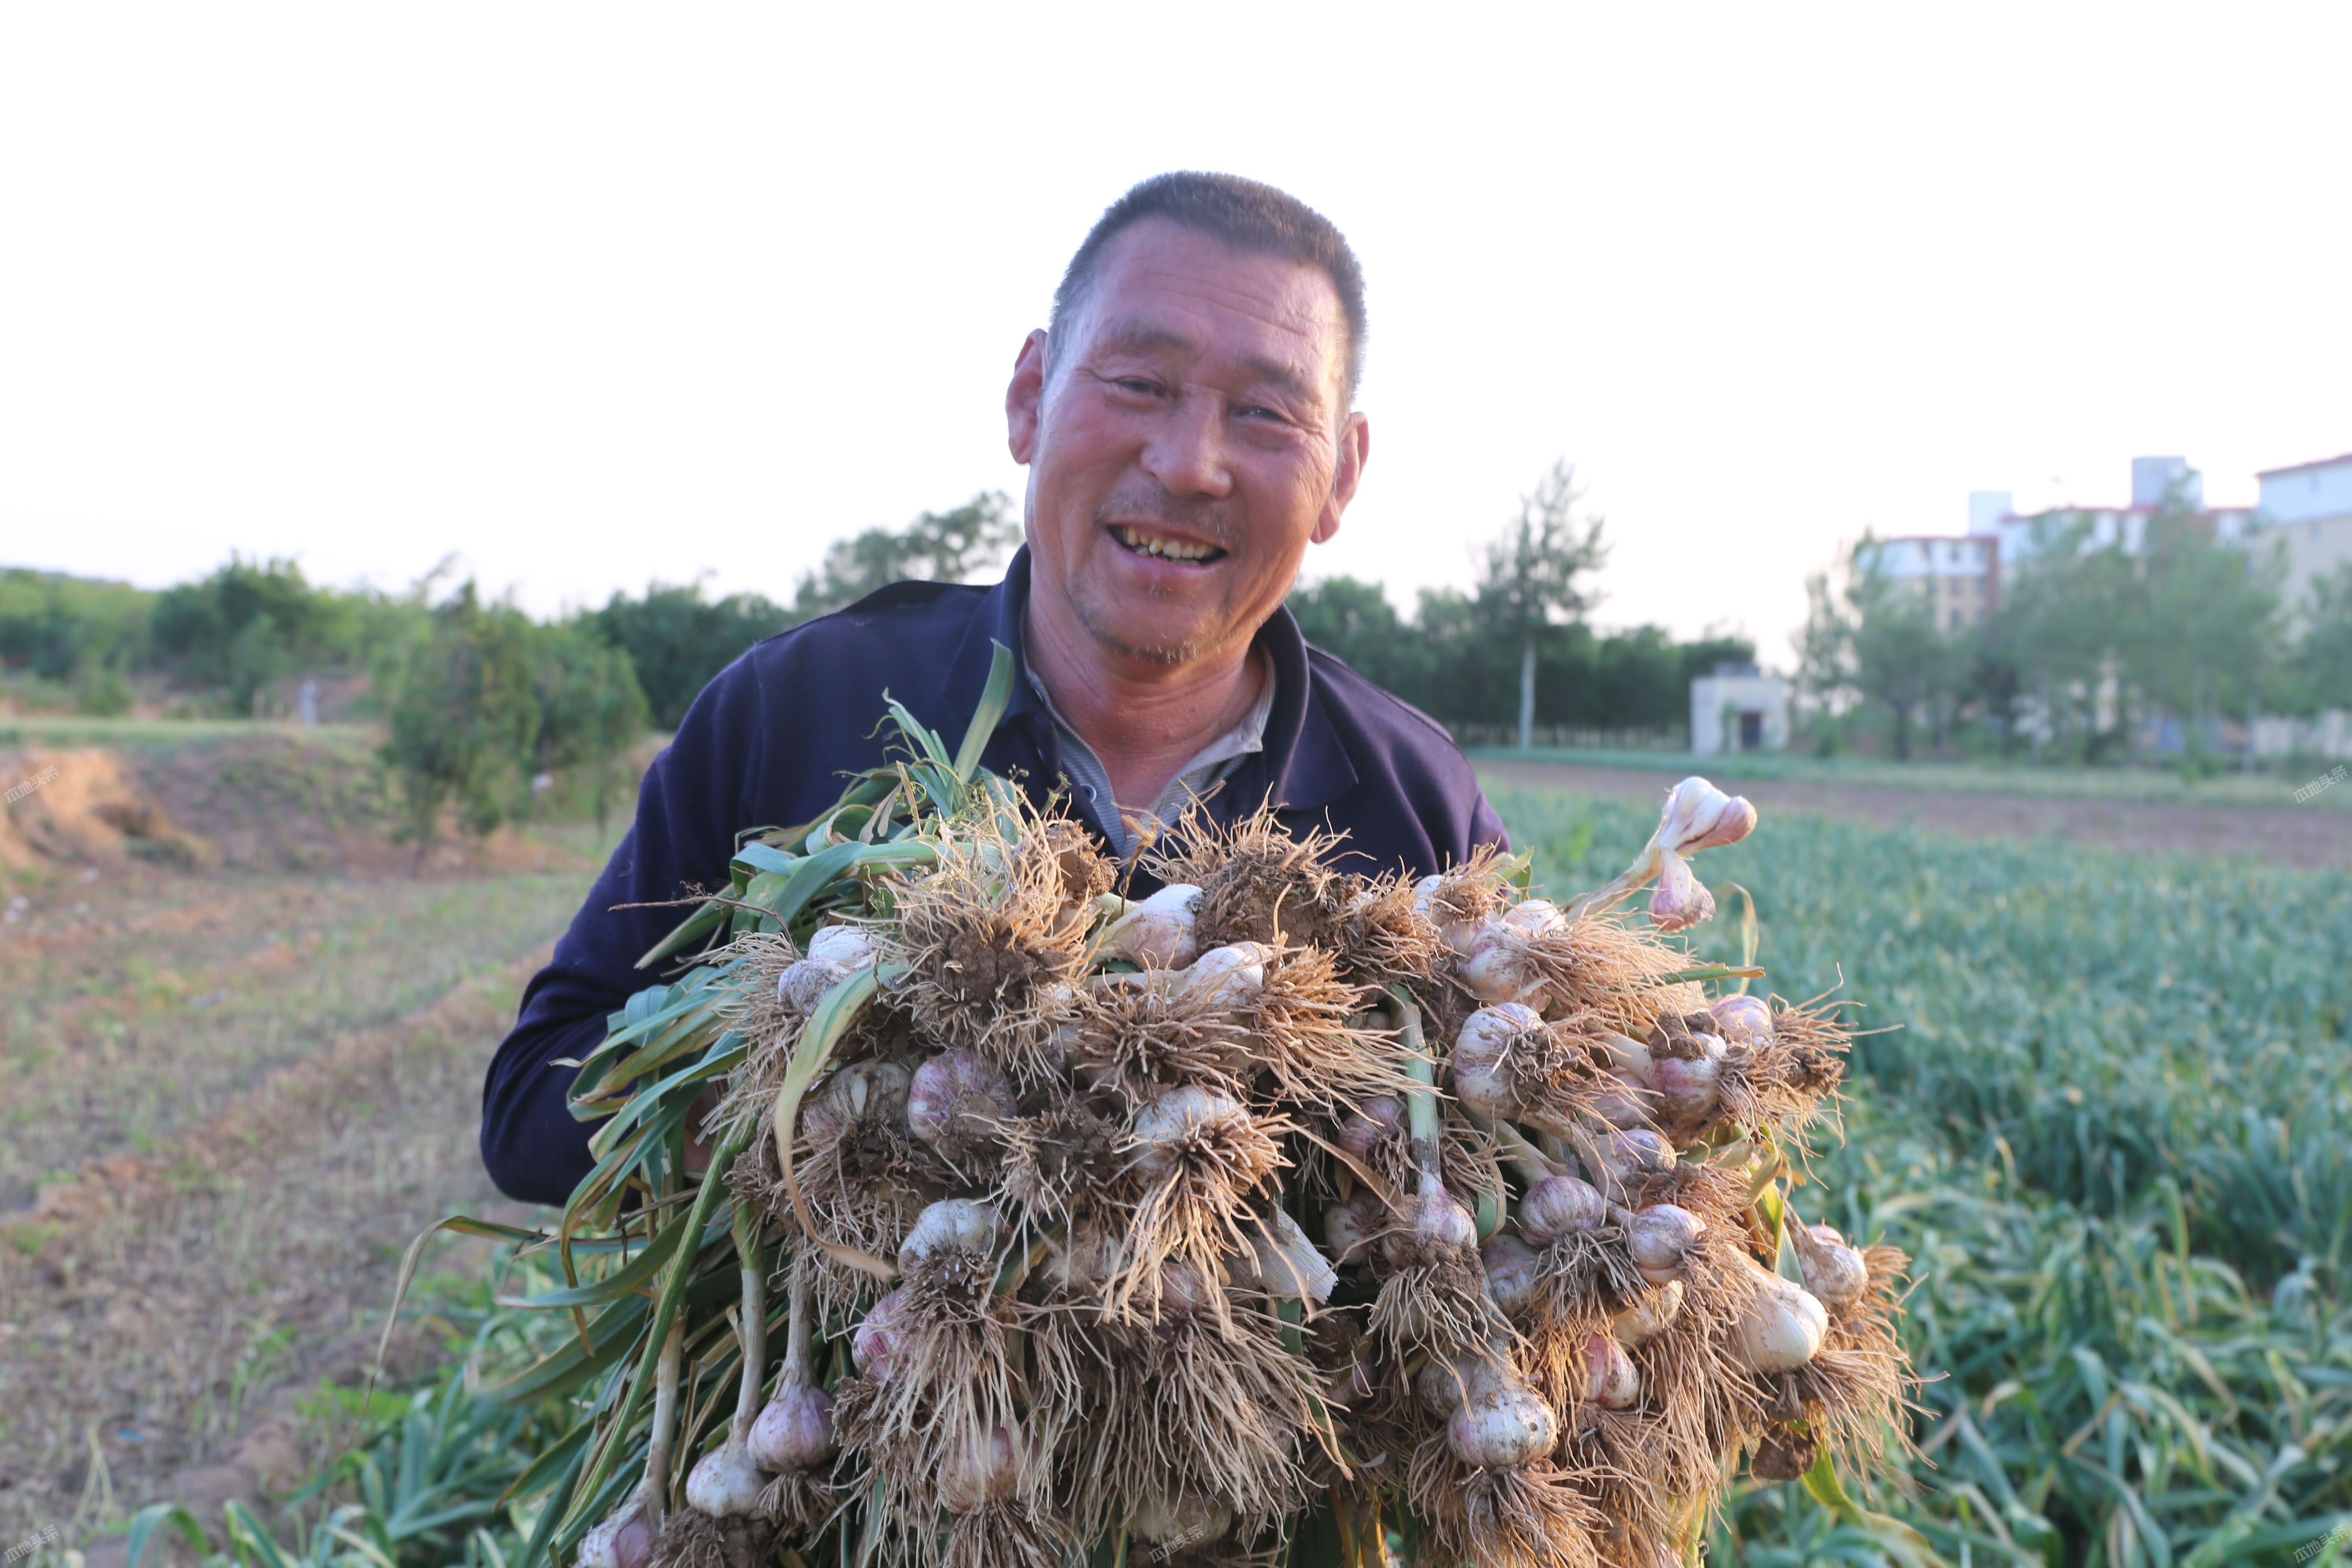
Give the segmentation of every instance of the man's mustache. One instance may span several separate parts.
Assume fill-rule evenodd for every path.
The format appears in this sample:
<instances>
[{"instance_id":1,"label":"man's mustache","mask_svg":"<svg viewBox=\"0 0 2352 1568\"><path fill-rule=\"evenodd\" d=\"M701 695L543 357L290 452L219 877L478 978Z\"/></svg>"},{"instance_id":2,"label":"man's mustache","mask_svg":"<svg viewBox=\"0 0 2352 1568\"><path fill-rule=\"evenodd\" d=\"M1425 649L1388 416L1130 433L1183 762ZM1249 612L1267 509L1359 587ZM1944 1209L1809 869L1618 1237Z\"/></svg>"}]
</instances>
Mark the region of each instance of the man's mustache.
<instances>
[{"instance_id":1,"label":"man's mustache","mask_svg":"<svg viewBox=\"0 0 2352 1568\"><path fill-rule=\"evenodd\" d=\"M1145 488L1129 486L1117 491L1097 508L1093 520L1103 528L1118 522L1146 529L1156 523L1202 539L1234 554L1243 532L1232 517L1225 502L1202 497L1181 497L1157 485Z\"/></svg>"}]
</instances>

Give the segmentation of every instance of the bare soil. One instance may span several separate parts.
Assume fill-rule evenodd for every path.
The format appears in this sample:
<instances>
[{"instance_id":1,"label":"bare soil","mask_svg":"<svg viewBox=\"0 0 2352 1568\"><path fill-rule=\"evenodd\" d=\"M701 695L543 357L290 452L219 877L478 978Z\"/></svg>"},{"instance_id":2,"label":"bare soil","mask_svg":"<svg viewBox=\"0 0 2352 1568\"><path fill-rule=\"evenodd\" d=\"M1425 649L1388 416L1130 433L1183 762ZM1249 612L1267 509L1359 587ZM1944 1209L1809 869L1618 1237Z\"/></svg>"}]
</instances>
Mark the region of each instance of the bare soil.
<instances>
[{"instance_id":1,"label":"bare soil","mask_svg":"<svg viewBox=\"0 0 2352 1568\"><path fill-rule=\"evenodd\" d=\"M402 1251L425 1226L454 1211L514 1220L520 1211L491 1190L474 1149L481 1069L545 948L475 979L389 1026L347 1036L276 1072L154 1152L102 1158L0 1225L0 1535L17 1541L54 1524L100 1564L121 1544L96 1539L147 1501L172 1499L216 1526L223 1502L279 1500L303 1484L352 1433L304 1398L323 1384L356 1386L371 1363ZM426 1371L446 1350L431 1324L408 1321L395 1336L386 1372L394 1381ZM453 1240L436 1247L426 1271L467 1289L488 1258L484 1243Z\"/></svg>"},{"instance_id":2,"label":"bare soil","mask_svg":"<svg viewBox=\"0 0 2352 1568\"><path fill-rule=\"evenodd\" d=\"M2032 840L2053 837L2132 852L2247 858L2284 866L2352 868L2352 818L2339 812L2092 799L2064 799L1745 779L1728 786L1754 801L1760 814L1806 812L1891 826L1908 825L1964 837ZM1516 785L1659 801L1682 774L1558 763L1485 759L1477 764L1483 776Z\"/></svg>"}]
</instances>

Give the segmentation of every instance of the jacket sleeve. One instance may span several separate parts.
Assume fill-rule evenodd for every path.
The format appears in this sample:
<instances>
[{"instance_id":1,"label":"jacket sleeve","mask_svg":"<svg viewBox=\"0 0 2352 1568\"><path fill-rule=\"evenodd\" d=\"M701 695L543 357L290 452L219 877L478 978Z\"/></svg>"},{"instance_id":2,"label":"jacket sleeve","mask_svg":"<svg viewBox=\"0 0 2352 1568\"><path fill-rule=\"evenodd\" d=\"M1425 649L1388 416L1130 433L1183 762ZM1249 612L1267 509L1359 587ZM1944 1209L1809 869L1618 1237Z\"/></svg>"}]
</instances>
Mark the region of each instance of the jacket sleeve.
<instances>
[{"instance_id":1,"label":"jacket sleeve","mask_svg":"<svg viewBox=\"0 0 2352 1568\"><path fill-rule=\"evenodd\" d=\"M637 960L690 911L685 908L622 909L614 906L679 899L724 887L738 829L752 825L747 803L756 798L764 729L758 677L748 656L720 673L696 700L669 747L657 756L640 786L634 822L544 967L526 989L516 1026L499 1047L486 1075L479 1142L484 1165L500 1191L518 1200L560 1205L592 1166L587 1142L593 1125L574 1120L565 1100L577 1072L559 1061L584 1059L604 1036L607 1016L661 976L635 967Z\"/></svg>"}]
</instances>

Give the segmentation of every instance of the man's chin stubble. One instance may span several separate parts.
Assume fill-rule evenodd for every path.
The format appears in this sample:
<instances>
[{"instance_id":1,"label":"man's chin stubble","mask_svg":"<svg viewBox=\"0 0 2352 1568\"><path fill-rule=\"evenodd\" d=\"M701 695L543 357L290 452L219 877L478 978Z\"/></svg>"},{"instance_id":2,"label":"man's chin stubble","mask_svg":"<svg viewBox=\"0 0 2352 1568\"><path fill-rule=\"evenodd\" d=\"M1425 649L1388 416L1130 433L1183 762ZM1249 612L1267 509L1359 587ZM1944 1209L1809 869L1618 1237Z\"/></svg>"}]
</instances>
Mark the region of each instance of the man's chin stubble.
<instances>
[{"instance_id":1,"label":"man's chin stubble","mask_svg":"<svg viewBox=\"0 0 2352 1568\"><path fill-rule=\"evenodd\" d=\"M1121 634L1110 616L1083 595L1072 595L1069 602L1082 628L1103 648L1126 659L1176 668L1193 662L1223 647L1222 641L1213 644L1193 637L1175 642L1139 643Z\"/></svg>"}]
</instances>

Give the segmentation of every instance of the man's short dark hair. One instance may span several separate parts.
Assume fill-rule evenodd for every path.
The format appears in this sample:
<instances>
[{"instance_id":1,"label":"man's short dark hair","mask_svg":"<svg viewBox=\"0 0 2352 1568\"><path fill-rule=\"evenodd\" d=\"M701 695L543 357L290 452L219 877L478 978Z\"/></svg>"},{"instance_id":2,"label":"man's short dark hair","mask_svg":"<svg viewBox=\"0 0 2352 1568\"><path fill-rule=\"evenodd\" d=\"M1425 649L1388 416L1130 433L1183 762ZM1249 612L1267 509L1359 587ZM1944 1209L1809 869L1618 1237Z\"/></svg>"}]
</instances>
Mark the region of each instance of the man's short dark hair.
<instances>
[{"instance_id":1,"label":"man's short dark hair","mask_svg":"<svg viewBox=\"0 0 2352 1568\"><path fill-rule=\"evenodd\" d=\"M1155 216L1218 238L1238 251L1276 257L1324 271L1333 284L1347 322L1346 385L1350 404L1360 383L1368 326L1360 266L1342 234L1328 219L1291 195L1267 184L1227 174L1173 172L1150 177L1133 186L1105 211L1073 257L1055 294L1051 330L1057 330L1083 300L1105 248L1124 229Z\"/></svg>"}]
</instances>

